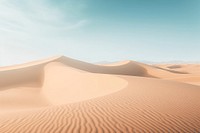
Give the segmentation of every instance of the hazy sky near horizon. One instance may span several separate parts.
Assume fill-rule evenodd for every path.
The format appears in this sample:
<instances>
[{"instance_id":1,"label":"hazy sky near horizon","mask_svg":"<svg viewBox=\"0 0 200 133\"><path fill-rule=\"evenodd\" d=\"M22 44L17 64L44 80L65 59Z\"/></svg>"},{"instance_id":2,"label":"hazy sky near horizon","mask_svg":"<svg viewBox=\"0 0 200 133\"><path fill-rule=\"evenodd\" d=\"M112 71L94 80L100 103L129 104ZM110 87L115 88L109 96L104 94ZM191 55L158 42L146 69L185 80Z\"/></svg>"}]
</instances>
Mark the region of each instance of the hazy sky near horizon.
<instances>
[{"instance_id":1,"label":"hazy sky near horizon","mask_svg":"<svg viewBox=\"0 0 200 133\"><path fill-rule=\"evenodd\" d=\"M0 65L10 65L14 64L56 55L63 55L85 61L91 62L108 61L125 60L125 59L141 61L150 61L159 62L179 60L186 61L200 61L200 0L0 0Z\"/></svg>"}]
</instances>

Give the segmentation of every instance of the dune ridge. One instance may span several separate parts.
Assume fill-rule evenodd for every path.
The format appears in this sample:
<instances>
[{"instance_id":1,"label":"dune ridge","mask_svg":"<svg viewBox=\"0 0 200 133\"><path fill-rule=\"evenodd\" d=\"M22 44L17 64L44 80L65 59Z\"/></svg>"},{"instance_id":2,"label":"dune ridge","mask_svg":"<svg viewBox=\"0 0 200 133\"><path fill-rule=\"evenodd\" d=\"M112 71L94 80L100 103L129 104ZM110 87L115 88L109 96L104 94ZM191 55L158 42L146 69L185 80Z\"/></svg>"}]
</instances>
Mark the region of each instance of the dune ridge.
<instances>
[{"instance_id":1,"label":"dune ridge","mask_svg":"<svg viewBox=\"0 0 200 133\"><path fill-rule=\"evenodd\" d=\"M62 56L58 56L46 60L5 68L0 68L0 132L5 133L61 133L72 132L76 133L111 132L125 132L129 133L140 132L187 132L196 133L200 132L200 86L197 85L200 76L189 71L184 72L182 67L151 66L133 61L125 61L113 64L103 65L97 65L76 60ZM196 76L196 78L189 78Z\"/></svg>"}]
</instances>

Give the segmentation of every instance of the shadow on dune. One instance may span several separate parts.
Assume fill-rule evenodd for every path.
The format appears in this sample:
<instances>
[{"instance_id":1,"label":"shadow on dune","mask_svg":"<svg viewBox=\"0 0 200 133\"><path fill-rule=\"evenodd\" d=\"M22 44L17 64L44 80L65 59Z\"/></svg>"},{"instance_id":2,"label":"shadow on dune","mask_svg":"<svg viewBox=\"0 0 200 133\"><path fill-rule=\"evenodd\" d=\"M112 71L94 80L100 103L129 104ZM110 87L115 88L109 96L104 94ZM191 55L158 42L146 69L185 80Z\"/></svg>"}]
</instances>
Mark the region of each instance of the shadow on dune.
<instances>
[{"instance_id":1,"label":"shadow on dune","mask_svg":"<svg viewBox=\"0 0 200 133\"><path fill-rule=\"evenodd\" d=\"M178 74L188 74L190 73L178 71L165 69L157 66L152 66L154 67L158 69L159 69L173 73Z\"/></svg>"},{"instance_id":2,"label":"shadow on dune","mask_svg":"<svg viewBox=\"0 0 200 133\"><path fill-rule=\"evenodd\" d=\"M43 72L42 68L44 65L42 64L40 65L39 65L23 68L18 69L14 70L0 71L0 91L15 87L15 88L18 87L26 86L27 87L40 87L42 86L43 76L42 78Z\"/></svg>"},{"instance_id":3,"label":"shadow on dune","mask_svg":"<svg viewBox=\"0 0 200 133\"><path fill-rule=\"evenodd\" d=\"M135 76L146 77L155 77L149 74L148 73L146 69L138 64L133 62L134 61L129 61L126 63L122 65L112 66L106 66L96 65L80 61L72 59L66 57L62 57L58 59L57 60L57 61L62 63L68 66L78 69L83 70L88 72L97 73L108 74L125 75Z\"/></svg>"},{"instance_id":4,"label":"shadow on dune","mask_svg":"<svg viewBox=\"0 0 200 133\"><path fill-rule=\"evenodd\" d=\"M171 66L166 67L172 69L182 68L182 66L180 65L173 65Z\"/></svg>"}]
</instances>

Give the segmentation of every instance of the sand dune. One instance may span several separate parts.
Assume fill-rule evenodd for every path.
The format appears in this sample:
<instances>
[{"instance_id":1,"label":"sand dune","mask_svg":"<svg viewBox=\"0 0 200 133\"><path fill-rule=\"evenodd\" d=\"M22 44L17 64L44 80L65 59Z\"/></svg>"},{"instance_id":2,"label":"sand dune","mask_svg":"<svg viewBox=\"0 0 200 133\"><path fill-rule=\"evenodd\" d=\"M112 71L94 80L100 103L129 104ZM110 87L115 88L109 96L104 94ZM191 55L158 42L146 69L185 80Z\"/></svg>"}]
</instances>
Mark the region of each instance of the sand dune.
<instances>
[{"instance_id":1,"label":"sand dune","mask_svg":"<svg viewBox=\"0 0 200 133\"><path fill-rule=\"evenodd\" d=\"M117 91L126 87L128 83L127 82L126 80L119 78L115 76L102 74L90 73L85 72L77 70L77 69L69 67L66 67L63 63L54 62L49 64L45 67L44 77L45 77L42 90L42 94L53 104L63 104L73 102L81 101L87 99L94 98L98 96L103 96L110 93Z\"/></svg>"},{"instance_id":2,"label":"sand dune","mask_svg":"<svg viewBox=\"0 0 200 133\"><path fill-rule=\"evenodd\" d=\"M169 70L173 70L171 69L178 71L186 72L192 74L200 74L200 64L182 64L178 65L170 64L163 64L161 65L155 65L157 66L168 69Z\"/></svg>"},{"instance_id":3,"label":"sand dune","mask_svg":"<svg viewBox=\"0 0 200 133\"><path fill-rule=\"evenodd\" d=\"M84 62L61 56L44 60L11 67L0 68L0 133L70 133L110 132L125 132L129 133L140 132L177 132L196 133L200 132L200 103L199 99L200 95L200 78L198 66L192 66L165 65L167 66L160 65L152 66L132 61L126 61L104 65L97 65Z\"/></svg>"},{"instance_id":4,"label":"sand dune","mask_svg":"<svg viewBox=\"0 0 200 133\"><path fill-rule=\"evenodd\" d=\"M167 64L163 64L161 65L156 65L157 67L168 70L174 70L178 72L182 73L184 74L175 75L171 77L171 76L166 75L163 77L162 78L170 80L178 81L179 82L183 82L195 85L200 85L200 65L196 64L183 64L179 65Z\"/></svg>"}]
</instances>

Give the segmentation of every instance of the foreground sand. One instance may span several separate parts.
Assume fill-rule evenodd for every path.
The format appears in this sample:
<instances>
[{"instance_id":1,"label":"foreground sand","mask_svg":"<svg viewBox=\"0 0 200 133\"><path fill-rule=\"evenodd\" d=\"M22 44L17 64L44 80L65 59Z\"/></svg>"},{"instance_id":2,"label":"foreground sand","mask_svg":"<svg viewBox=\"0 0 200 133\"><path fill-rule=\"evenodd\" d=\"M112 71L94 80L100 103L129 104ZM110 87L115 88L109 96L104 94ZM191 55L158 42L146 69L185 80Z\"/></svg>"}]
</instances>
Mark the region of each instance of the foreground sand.
<instances>
[{"instance_id":1,"label":"foreground sand","mask_svg":"<svg viewBox=\"0 0 200 133\"><path fill-rule=\"evenodd\" d=\"M178 67L171 65L159 65L151 66L131 61L126 61L108 65L95 65L75 60L65 57L56 57L50 59L12 67L0 68L0 133L66 133L115 132L125 132L129 133L140 132L177 132L196 133L200 132L200 85L200 70L198 65L183 65Z\"/></svg>"}]
</instances>

